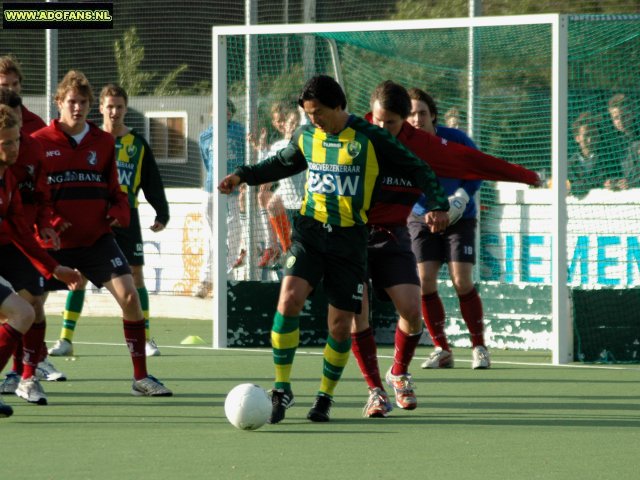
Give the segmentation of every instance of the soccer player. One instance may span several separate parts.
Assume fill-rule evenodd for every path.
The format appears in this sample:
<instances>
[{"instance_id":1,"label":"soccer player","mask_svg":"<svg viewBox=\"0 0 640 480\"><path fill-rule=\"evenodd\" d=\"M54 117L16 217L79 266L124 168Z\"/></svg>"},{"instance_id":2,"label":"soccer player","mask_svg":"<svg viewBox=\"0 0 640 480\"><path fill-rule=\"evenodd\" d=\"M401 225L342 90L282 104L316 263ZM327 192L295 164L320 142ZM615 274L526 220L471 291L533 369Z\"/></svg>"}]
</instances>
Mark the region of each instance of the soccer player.
<instances>
[{"instance_id":1,"label":"soccer player","mask_svg":"<svg viewBox=\"0 0 640 480\"><path fill-rule=\"evenodd\" d=\"M383 300L392 300L399 314L395 337L394 361L385 378L388 385L394 389L396 405L407 410L415 409L417 405L412 376L407 372L423 330L420 303L420 283L407 225L407 216L422 193L400 172L384 177L374 204L368 214L369 235L368 252L368 274L377 297ZM372 123L387 130L419 157L428 163L437 175L461 175L468 179L488 178L536 184L539 180L536 173L461 145L441 142L438 138L411 126L406 120L411 111L411 100L405 88L391 81L385 81L378 85L370 97L371 112L365 117ZM369 398L363 410L364 417L386 417L391 408L379 371L375 338L369 323L368 295L364 294L362 313L354 316L352 331L352 350L369 388Z\"/></svg>"},{"instance_id":2,"label":"soccer player","mask_svg":"<svg viewBox=\"0 0 640 480\"><path fill-rule=\"evenodd\" d=\"M171 396L172 392L147 372L145 349L145 321L129 264L114 238L112 227L128 227L130 218L130 209L126 194L121 190L116 163L114 137L86 119L94 98L91 86L85 75L72 69L64 77L57 87L55 98L60 117L32 135L43 145L54 209L67 227L61 236L61 250L50 252L56 259L76 268L89 280L97 286L107 288L122 309L124 335L132 359L134 374L131 394L138 396ZM65 287L60 282L48 281L44 290L58 290Z\"/></svg>"},{"instance_id":3,"label":"soccer player","mask_svg":"<svg viewBox=\"0 0 640 480\"><path fill-rule=\"evenodd\" d=\"M43 170L44 152L40 144L21 129L20 134L20 148L16 162L9 167L19 186L25 219L32 231L32 236L36 234L36 225L41 238L50 239L57 235L53 228L53 214L50 203L46 174ZM44 294L42 277L23 254L18 250L7 233L0 233L0 255L8 260L5 266L9 272L5 274L5 278L10 279L16 291L31 304L35 312L35 326L45 329ZM24 350L20 344L14 353L13 367L0 385L0 394L12 394L16 392L23 374L23 356ZM35 375L40 379L51 381L64 381L67 377L55 367L46 357L46 346L44 343ZM0 87L0 104L10 107L20 122L22 110L22 99L16 91L5 87ZM18 270L24 274L19 280L13 276ZM32 361L36 358L32 356L27 360Z\"/></svg>"},{"instance_id":4,"label":"soccer player","mask_svg":"<svg viewBox=\"0 0 640 480\"><path fill-rule=\"evenodd\" d=\"M15 393L30 402L42 405L47 404L46 396L36 376L36 369L42 350L45 330L44 317L36 319L36 313L30 303L37 304L33 297L42 296L42 276L49 277L53 275L73 289L80 280L79 272L59 264L44 251L36 241L23 209L18 181L10 169L18 159L20 140L20 120L10 107L0 104L0 235L5 236L13 242L17 248L11 252L7 246L0 247L0 275L14 287L21 295L16 295L5 285L0 286L0 316L7 318L7 322L0 326L0 369L3 368L16 348L21 344L24 351L24 363L23 374ZM43 231L39 232L55 246L59 245L59 239L55 231L49 229L48 235ZM11 416L12 410L0 403L0 416Z\"/></svg>"},{"instance_id":5,"label":"soccer player","mask_svg":"<svg viewBox=\"0 0 640 480\"><path fill-rule=\"evenodd\" d=\"M286 258L283 279L271 336L276 375L272 398L272 412L269 423L278 423L284 419L286 409L294 404L290 378L295 352L299 343L299 317L306 299L321 280L329 301L328 312L328 337L324 352L321 384L307 418L315 422L328 422L334 391L348 360L351 343L350 331L353 315L360 312L366 272L367 214L373 200L372 196L388 170L401 170L424 192L429 193L430 208L429 223L435 231L443 231L449 223L447 212L449 203L430 168L384 131L347 112L345 95L339 84L330 76L318 75L306 82L298 101L311 122L296 129L288 146L273 156L253 166L243 166L223 179L218 187L223 194L230 194L240 183L255 185L270 182L308 170L303 203L295 220L291 246Z\"/></svg>"},{"instance_id":6,"label":"soccer player","mask_svg":"<svg viewBox=\"0 0 640 480\"><path fill-rule=\"evenodd\" d=\"M0 57L0 87L8 87L20 95L23 81L23 76L20 64L14 57L8 55ZM37 115L30 111L22 104L21 109L22 126L21 130L28 135L29 135L37 130L46 126L45 122Z\"/></svg>"},{"instance_id":7,"label":"soccer player","mask_svg":"<svg viewBox=\"0 0 640 480\"><path fill-rule=\"evenodd\" d=\"M443 263L448 263L450 277L458 297L462 317L470 332L472 348L472 369L485 369L491 366L490 355L485 344L482 302L475 287L472 276L476 258L475 243L477 224L477 207L473 197L482 184L479 180L462 180L458 175L451 177L438 177L448 195L456 196L461 214L443 234L435 234L423 220L430 207L425 204L426 198L422 197L414 207L409 222L413 251L417 258L421 287L423 317L435 347L433 352L422 365L422 368L451 368L455 364L445 331L445 311L437 289L438 273ZM432 97L420 89L414 88L409 90L412 101L412 108L409 121L413 126L450 141L476 148L474 143L463 131L438 125L438 109Z\"/></svg>"},{"instance_id":8,"label":"soccer player","mask_svg":"<svg viewBox=\"0 0 640 480\"><path fill-rule=\"evenodd\" d=\"M144 259L142 234L138 206L138 194L142 190L146 199L154 209L156 214L154 222L149 228L154 232L161 232L169 221L169 206L167 201L161 176L151 148L142 136L124 123L128 105L128 95L123 88L115 84L108 84L100 91L99 108L103 118L103 130L109 133L115 138L118 175L122 191L127 194L130 208L130 225L126 228L114 227L113 229L118 245L125 255L130 266L145 320L146 356L158 356L160 352L155 342L149 335L149 295L145 284L143 271ZM49 351L50 356L73 356L73 335L83 306L87 281L84 278L84 285L68 293L65 309L63 315L63 325L60 338Z\"/></svg>"}]
</instances>

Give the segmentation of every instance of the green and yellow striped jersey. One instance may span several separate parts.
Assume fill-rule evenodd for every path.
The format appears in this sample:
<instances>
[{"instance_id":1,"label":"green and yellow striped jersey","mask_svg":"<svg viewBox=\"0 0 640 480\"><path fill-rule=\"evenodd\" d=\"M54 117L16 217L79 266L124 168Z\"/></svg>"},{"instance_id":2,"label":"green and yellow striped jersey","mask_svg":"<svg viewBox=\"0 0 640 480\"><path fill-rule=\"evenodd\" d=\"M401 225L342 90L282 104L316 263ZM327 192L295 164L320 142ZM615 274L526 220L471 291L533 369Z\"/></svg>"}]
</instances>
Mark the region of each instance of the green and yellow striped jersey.
<instances>
[{"instance_id":1,"label":"green and yellow striped jersey","mask_svg":"<svg viewBox=\"0 0 640 480\"><path fill-rule=\"evenodd\" d=\"M116 138L116 159L120 186L122 191L128 195L129 204L131 208L138 208L138 193L142 189L147 200L156 212L156 219L166 225L169 219L169 208L159 170L152 151L145 139L134 130L130 130L126 135Z\"/></svg>"},{"instance_id":2,"label":"green and yellow striped jersey","mask_svg":"<svg viewBox=\"0 0 640 480\"><path fill-rule=\"evenodd\" d=\"M337 134L329 134L311 125L304 125L296 130L289 145L272 157L252 166L243 166L236 170L242 181L255 185L277 180L294 174L308 168L304 197L300 213L324 223L346 227L366 224L368 211L375 200L375 193L386 171L401 171L429 196L434 210L448 210L449 203L433 172L426 163L418 158L384 130L358 117L351 115L344 129Z\"/></svg>"}]
</instances>

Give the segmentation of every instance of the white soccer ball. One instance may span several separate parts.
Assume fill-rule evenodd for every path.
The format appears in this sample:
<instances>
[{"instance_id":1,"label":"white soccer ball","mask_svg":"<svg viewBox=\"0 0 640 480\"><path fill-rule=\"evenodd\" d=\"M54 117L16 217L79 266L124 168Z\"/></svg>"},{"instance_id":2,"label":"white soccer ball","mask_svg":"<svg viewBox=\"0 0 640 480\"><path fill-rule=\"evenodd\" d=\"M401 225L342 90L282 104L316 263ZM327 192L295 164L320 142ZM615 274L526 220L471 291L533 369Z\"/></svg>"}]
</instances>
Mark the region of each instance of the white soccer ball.
<instances>
[{"instance_id":1,"label":"white soccer ball","mask_svg":"<svg viewBox=\"0 0 640 480\"><path fill-rule=\"evenodd\" d=\"M259 386L254 384L246 383L235 386L228 394L225 400L225 414L230 423L240 430L256 430L266 423L271 413L272 407L271 398L265 390Z\"/></svg>"}]
</instances>

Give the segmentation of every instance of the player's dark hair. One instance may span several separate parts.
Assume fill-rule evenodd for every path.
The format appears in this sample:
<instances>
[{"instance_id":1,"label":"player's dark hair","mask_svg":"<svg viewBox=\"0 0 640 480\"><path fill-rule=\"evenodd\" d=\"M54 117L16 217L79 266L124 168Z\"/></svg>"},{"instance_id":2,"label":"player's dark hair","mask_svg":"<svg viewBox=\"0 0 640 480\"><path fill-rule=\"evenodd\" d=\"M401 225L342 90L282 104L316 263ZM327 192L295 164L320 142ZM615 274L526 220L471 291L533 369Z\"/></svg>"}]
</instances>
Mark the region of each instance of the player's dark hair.
<instances>
[{"instance_id":1,"label":"player's dark hair","mask_svg":"<svg viewBox=\"0 0 640 480\"><path fill-rule=\"evenodd\" d=\"M305 101L316 100L325 106L334 109L339 106L345 111L347 103L345 94L342 88L332 77L325 75L317 75L307 81L298 99L298 105L302 107Z\"/></svg>"},{"instance_id":2,"label":"player's dark hair","mask_svg":"<svg viewBox=\"0 0 640 480\"><path fill-rule=\"evenodd\" d=\"M370 105L373 109L373 104L377 101L384 110L398 114L401 118L405 119L411 114L411 100L406 89L402 86L390 80L388 80L379 84L372 93L370 100Z\"/></svg>"},{"instance_id":3,"label":"player's dark hair","mask_svg":"<svg viewBox=\"0 0 640 480\"><path fill-rule=\"evenodd\" d=\"M6 129L13 128L20 125L20 121L12 109L8 106L4 105L0 105L0 130L4 130Z\"/></svg>"},{"instance_id":4,"label":"player's dark hair","mask_svg":"<svg viewBox=\"0 0 640 480\"><path fill-rule=\"evenodd\" d=\"M128 95L125 89L119 85L114 83L109 83L102 88L99 98L101 105L106 97L120 97L124 99L125 105L129 106L128 105Z\"/></svg>"},{"instance_id":5,"label":"player's dark hair","mask_svg":"<svg viewBox=\"0 0 640 480\"><path fill-rule=\"evenodd\" d=\"M418 88L410 88L408 91L409 97L413 100L421 101L425 103L428 107L430 112L434 117L433 126L434 124L434 128L438 122L438 109L435 101L429 94L422 90Z\"/></svg>"},{"instance_id":6,"label":"player's dark hair","mask_svg":"<svg viewBox=\"0 0 640 480\"><path fill-rule=\"evenodd\" d=\"M6 75L12 73L14 73L18 78L21 85L23 81L23 76L20 64L14 56L10 55L6 55L1 57L0 58L0 74Z\"/></svg>"},{"instance_id":7,"label":"player's dark hair","mask_svg":"<svg viewBox=\"0 0 640 480\"><path fill-rule=\"evenodd\" d=\"M20 95L11 89L4 87L0 87L0 105L5 105L13 109L17 108L22 106L22 101Z\"/></svg>"}]
</instances>

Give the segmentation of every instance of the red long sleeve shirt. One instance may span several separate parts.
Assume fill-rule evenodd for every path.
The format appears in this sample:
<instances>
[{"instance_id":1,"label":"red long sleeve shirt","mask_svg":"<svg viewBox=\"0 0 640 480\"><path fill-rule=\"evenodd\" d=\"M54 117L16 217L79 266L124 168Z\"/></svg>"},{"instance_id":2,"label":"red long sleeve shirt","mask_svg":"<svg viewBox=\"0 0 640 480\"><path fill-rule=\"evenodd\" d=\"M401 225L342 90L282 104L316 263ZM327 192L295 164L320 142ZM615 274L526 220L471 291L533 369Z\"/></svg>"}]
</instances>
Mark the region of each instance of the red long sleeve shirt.
<instances>
[{"instance_id":1,"label":"red long sleeve shirt","mask_svg":"<svg viewBox=\"0 0 640 480\"><path fill-rule=\"evenodd\" d=\"M34 238L32 230L25 220L18 184L11 171L8 168L0 178L0 232L5 235L24 253L44 277L50 278L58 263L52 258L42 249Z\"/></svg>"},{"instance_id":2,"label":"red long sleeve shirt","mask_svg":"<svg viewBox=\"0 0 640 480\"><path fill-rule=\"evenodd\" d=\"M20 193L25 220L28 226L34 231L34 224L41 228L52 227L54 219L50 200L49 187L47 183L47 176L43 166L44 156L44 151L38 141L28 136L23 130L21 134L19 153L16 163L9 168L16 180ZM10 239L7 233L0 232L0 245L10 243Z\"/></svg>"},{"instance_id":3,"label":"red long sleeve shirt","mask_svg":"<svg viewBox=\"0 0 640 480\"><path fill-rule=\"evenodd\" d=\"M538 175L534 172L515 164L510 163L461 144L450 142L413 127L405 121L397 139L416 155L427 163L438 177L449 177L467 180L486 180L507 181L534 184L538 182ZM368 213L368 223L375 225L405 225L412 208L421 193L400 171L384 177L375 199L375 203ZM371 123L372 117L369 113L366 117Z\"/></svg>"},{"instance_id":4,"label":"red long sleeve shirt","mask_svg":"<svg viewBox=\"0 0 640 480\"><path fill-rule=\"evenodd\" d=\"M38 115L28 110L23 104L21 108L22 114L22 132L29 135L42 128L47 126L46 124Z\"/></svg>"},{"instance_id":5,"label":"red long sleeve shirt","mask_svg":"<svg viewBox=\"0 0 640 480\"><path fill-rule=\"evenodd\" d=\"M34 133L33 137L41 143L45 153L44 165L47 172L51 198L55 214L72 225L61 234L61 248L90 247L103 235L111 232L110 222L116 218L122 227L128 226L130 219L129 205L126 195L120 188L115 159L115 145L113 137L90 122L88 132L79 144L61 130L58 120L53 120L50 125Z\"/></svg>"}]
</instances>

